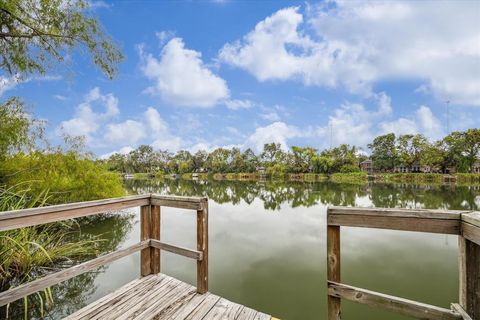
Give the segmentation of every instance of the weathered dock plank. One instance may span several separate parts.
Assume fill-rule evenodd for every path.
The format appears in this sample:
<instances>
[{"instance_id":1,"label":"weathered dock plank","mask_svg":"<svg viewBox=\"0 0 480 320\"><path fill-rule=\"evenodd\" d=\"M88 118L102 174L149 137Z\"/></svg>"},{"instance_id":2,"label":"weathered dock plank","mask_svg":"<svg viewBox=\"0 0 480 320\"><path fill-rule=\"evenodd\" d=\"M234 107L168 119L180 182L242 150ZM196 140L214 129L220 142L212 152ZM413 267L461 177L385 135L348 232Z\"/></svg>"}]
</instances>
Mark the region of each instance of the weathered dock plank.
<instances>
[{"instance_id":1,"label":"weathered dock plank","mask_svg":"<svg viewBox=\"0 0 480 320\"><path fill-rule=\"evenodd\" d=\"M133 281L120 288L114 292L98 300L67 317L68 320L85 319L93 320L98 319L127 320L131 319L154 320L257 320L272 320L270 316L210 293L198 294L196 287L160 273L149 275Z\"/></svg>"}]
</instances>

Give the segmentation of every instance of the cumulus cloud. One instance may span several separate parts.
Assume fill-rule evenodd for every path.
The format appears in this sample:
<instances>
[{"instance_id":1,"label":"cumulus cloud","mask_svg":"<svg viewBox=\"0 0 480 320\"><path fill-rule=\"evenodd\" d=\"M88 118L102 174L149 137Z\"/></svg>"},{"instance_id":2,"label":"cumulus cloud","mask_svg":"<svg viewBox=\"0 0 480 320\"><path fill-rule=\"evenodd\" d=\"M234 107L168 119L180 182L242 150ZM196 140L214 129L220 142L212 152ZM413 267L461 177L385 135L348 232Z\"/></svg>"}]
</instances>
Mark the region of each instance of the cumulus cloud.
<instances>
[{"instance_id":1,"label":"cumulus cloud","mask_svg":"<svg viewBox=\"0 0 480 320\"><path fill-rule=\"evenodd\" d=\"M228 108L232 110L247 109L249 109L255 106L255 104L253 101L249 100L243 100L233 99L231 100L226 100L224 103L227 107Z\"/></svg>"},{"instance_id":2,"label":"cumulus cloud","mask_svg":"<svg viewBox=\"0 0 480 320\"><path fill-rule=\"evenodd\" d=\"M107 159L111 156L115 154L124 154L122 155L129 154L132 150L133 152L134 148L130 146L126 146L124 147L123 147L118 150L113 151L102 155L101 154L100 159Z\"/></svg>"},{"instance_id":3,"label":"cumulus cloud","mask_svg":"<svg viewBox=\"0 0 480 320\"><path fill-rule=\"evenodd\" d=\"M287 125L286 123L278 121L270 124L266 126L256 128L255 132L249 136L244 144L244 147L250 147L254 150L258 152L263 151L264 144L273 142L281 145L282 149L287 150L288 146L287 141L292 138L301 136L300 132L295 126Z\"/></svg>"},{"instance_id":4,"label":"cumulus cloud","mask_svg":"<svg viewBox=\"0 0 480 320\"><path fill-rule=\"evenodd\" d=\"M154 141L151 143L153 147L157 149L168 150L173 152L178 151L181 147L183 143L181 138L170 133L169 127L165 121L161 117L157 110L151 107L147 109L144 115L145 119L147 123Z\"/></svg>"},{"instance_id":5,"label":"cumulus cloud","mask_svg":"<svg viewBox=\"0 0 480 320\"><path fill-rule=\"evenodd\" d=\"M421 105L410 117L393 118L391 100L389 96L384 93L374 95L373 100L376 104L375 108L367 107L363 104L346 102L339 107L333 110L327 125L317 129L314 135L320 138L323 142L320 147L325 148L345 143L359 146L365 148L376 136L392 132L398 135L405 134L413 134L420 133L431 139L439 139L444 133L442 130L440 120L436 117L428 106Z\"/></svg>"},{"instance_id":6,"label":"cumulus cloud","mask_svg":"<svg viewBox=\"0 0 480 320\"><path fill-rule=\"evenodd\" d=\"M121 143L124 144L134 144L146 136L144 126L141 122L130 119L120 123L112 123L107 125L105 136L105 141L117 144Z\"/></svg>"},{"instance_id":7,"label":"cumulus cloud","mask_svg":"<svg viewBox=\"0 0 480 320\"><path fill-rule=\"evenodd\" d=\"M0 97L7 91L13 89L19 82L19 80L17 76L8 77L0 75Z\"/></svg>"},{"instance_id":8,"label":"cumulus cloud","mask_svg":"<svg viewBox=\"0 0 480 320\"><path fill-rule=\"evenodd\" d=\"M352 92L370 96L374 83L387 79L407 79L423 82L422 91L431 93L440 99L448 99L457 104L480 105L480 23L478 19L478 4L474 2L444 2L378 1L374 2L354 1L337 1L307 7L306 13L302 14L299 7L291 7L280 10L256 25L254 29L238 41L226 44L219 52L219 57L222 62L250 71L259 81L297 79L305 84L327 87L343 87Z\"/></svg>"},{"instance_id":9,"label":"cumulus cloud","mask_svg":"<svg viewBox=\"0 0 480 320\"><path fill-rule=\"evenodd\" d=\"M273 111L269 112L263 113L259 115L261 118L272 122L279 121L280 119L280 117L277 112Z\"/></svg>"},{"instance_id":10,"label":"cumulus cloud","mask_svg":"<svg viewBox=\"0 0 480 320\"><path fill-rule=\"evenodd\" d=\"M393 132L397 134L412 134L421 133L431 139L440 139L444 134L442 129L440 120L436 117L434 115L429 107L422 105L415 112L411 118L403 118L403 117L393 121L384 121L379 124L380 129L380 133L384 134L385 133Z\"/></svg>"},{"instance_id":11,"label":"cumulus cloud","mask_svg":"<svg viewBox=\"0 0 480 320\"><path fill-rule=\"evenodd\" d=\"M149 92L160 94L163 100L168 103L179 106L198 107L212 107L229 97L229 90L226 81L214 73L203 63L200 52L185 48L185 44L181 38L173 38L164 46L158 59L152 55L142 53L143 59L142 71L148 78L154 81L154 86L149 88Z\"/></svg>"},{"instance_id":12,"label":"cumulus cloud","mask_svg":"<svg viewBox=\"0 0 480 320\"><path fill-rule=\"evenodd\" d=\"M119 111L118 104L118 99L112 94L102 94L97 86L84 96L84 101L77 106L75 112L74 117L61 123L57 130L58 133L65 133L74 136L85 136L87 140L87 144L92 139L92 135L97 132L102 124L118 115ZM103 108L103 112L94 110L94 106Z\"/></svg>"}]
</instances>

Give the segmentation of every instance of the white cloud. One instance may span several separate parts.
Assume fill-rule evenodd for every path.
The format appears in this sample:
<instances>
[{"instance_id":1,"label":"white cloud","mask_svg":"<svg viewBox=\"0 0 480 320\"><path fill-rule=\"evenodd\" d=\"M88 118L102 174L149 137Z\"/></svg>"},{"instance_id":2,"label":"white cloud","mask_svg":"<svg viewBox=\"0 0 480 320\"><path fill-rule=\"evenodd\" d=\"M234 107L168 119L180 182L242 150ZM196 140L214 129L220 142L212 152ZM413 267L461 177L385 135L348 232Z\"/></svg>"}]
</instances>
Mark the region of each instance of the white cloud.
<instances>
[{"instance_id":1,"label":"white cloud","mask_svg":"<svg viewBox=\"0 0 480 320\"><path fill-rule=\"evenodd\" d=\"M176 34L172 31L161 31L155 33L156 36L159 41L159 45L162 46Z\"/></svg>"},{"instance_id":2,"label":"white cloud","mask_svg":"<svg viewBox=\"0 0 480 320\"><path fill-rule=\"evenodd\" d=\"M478 17L478 5L475 1L457 2L413 1L337 1L308 7L304 16L296 6L280 10L259 23L242 40L227 44L220 50L219 57L221 61L247 70L260 81L297 79L308 85L315 85L327 87L344 87L351 92L370 95L374 84L378 81L392 79L407 79L424 82L422 91L430 92L440 99L448 99L457 104L480 105L480 21ZM312 28L314 32L311 36L307 35Z\"/></svg>"},{"instance_id":3,"label":"white cloud","mask_svg":"<svg viewBox=\"0 0 480 320\"><path fill-rule=\"evenodd\" d=\"M52 96L54 97L54 98L61 101L64 101L68 99L67 97L62 95L56 94Z\"/></svg>"},{"instance_id":4,"label":"white cloud","mask_svg":"<svg viewBox=\"0 0 480 320\"><path fill-rule=\"evenodd\" d=\"M20 82L19 78L16 76L7 77L5 76L0 75L0 98L6 91L11 90Z\"/></svg>"},{"instance_id":5,"label":"white cloud","mask_svg":"<svg viewBox=\"0 0 480 320\"><path fill-rule=\"evenodd\" d=\"M144 116L145 120L147 123L151 131L155 136L163 133L168 132L168 126L164 120L163 120L158 112L155 108L151 107L150 107L145 111Z\"/></svg>"},{"instance_id":6,"label":"white cloud","mask_svg":"<svg viewBox=\"0 0 480 320\"><path fill-rule=\"evenodd\" d=\"M130 146L126 146L124 147L123 147L118 150L113 151L102 155L101 154L100 159L107 159L111 156L115 154L128 154L135 149Z\"/></svg>"},{"instance_id":7,"label":"white cloud","mask_svg":"<svg viewBox=\"0 0 480 320\"><path fill-rule=\"evenodd\" d=\"M146 136L146 131L144 125L140 122L133 120L127 120L120 123L113 123L107 125L106 132L104 137L107 142L118 144L120 143L125 144L134 144Z\"/></svg>"},{"instance_id":8,"label":"white cloud","mask_svg":"<svg viewBox=\"0 0 480 320\"><path fill-rule=\"evenodd\" d=\"M267 120L271 122L280 121L280 117L277 112L273 111L269 112L268 112L260 114L260 117L263 119Z\"/></svg>"},{"instance_id":9,"label":"white cloud","mask_svg":"<svg viewBox=\"0 0 480 320\"><path fill-rule=\"evenodd\" d=\"M154 148L159 149L166 150L174 152L179 150L183 143L182 139L180 137L172 135L169 130L167 123L163 120L157 110L151 107L150 106L144 114L145 119L147 123L151 133L149 136L153 137L154 141L151 143Z\"/></svg>"},{"instance_id":10,"label":"white cloud","mask_svg":"<svg viewBox=\"0 0 480 320\"><path fill-rule=\"evenodd\" d=\"M249 109L255 106L255 104L253 101L249 100L242 100L234 99L232 100L227 100L224 102L227 107L228 108L232 110L247 109Z\"/></svg>"},{"instance_id":11,"label":"white cloud","mask_svg":"<svg viewBox=\"0 0 480 320\"><path fill-rule=\"evenodd\" d=\"M151 54L143 55L143 60L142 70L147 77L155 82L155 85L147 91L160 94L162 98L165 102L180 106L199 107L212 107L229 97L229 90L225 81L206 67L201 59L201 53L190 49L186 49L183 40L179 38L173 38L164 46L159 59L155 58Z\"/></svg>"},{"instance_id":12,"label":"white cloud","mask_svg":"<svg viewBox=\"0 0 480 320\"><path fill-rule=\"evenodd\" d=\"M287 150L288 146L287 141L292 138L301 136L300 131L294 126L290 126L283 122L275 122L263 127L258 127L253 134L248 137L243 147L250 147L254 150L258 152L263 151L264 144L273 142L281 145L282 149Z\"/></svg>"},{"instance_id":13,"label":"white cloud","mask_svg":"<svg viewBox=\"0 0 480 320\"><path fill-rule=\"evenodd\" d=\"M438 139L444 134L440 121L427 106L421 106L409 117L401 117L393 120L391 101L389 96L384 93L375 94L376 109L367 108L362 104L346 102L334 110L326 126L317 128L315 135L322 141L320 148L326 148L345 143L354 145L365 148L375 137L379 135L393 132L397 135L422 133L429 139Z\"/></svg>"},{"instance_id":14,"label":"white cloud","mask_svg":"<svg viewBox=\"0 0 480 320\"><path fill-rule=\"evenodd\" d=\"M118 99L112 94L101 94L100 89L97 87L90 91L84 98L84 101L78 105L73 118L69 120L63 121L57 129L57 134L62 134L62 132L72 136L85 136L87 140L87 143L91 142L94 133L98 131L101 125L115 117L119 113L118 104ZM94 109L94 105L100 105L104 110L104 112L96 112Z\"/></svg>"},{"instance_id":15,"label":"white cloud","mask_svg":"<svg viewBox=\"0 0 480 320\"><path fill-rule=\"evenodd\" d=\"M429 107L422 105L415 112L411 118L403 118L403 117L393 121L384 121L379 124L380 132L382 134L393 132L399 135L402 134L414 134L421 133L432 140L439 139L445 134L442 129L440 120L434 115Z\"/></svg>"}]
</instances>

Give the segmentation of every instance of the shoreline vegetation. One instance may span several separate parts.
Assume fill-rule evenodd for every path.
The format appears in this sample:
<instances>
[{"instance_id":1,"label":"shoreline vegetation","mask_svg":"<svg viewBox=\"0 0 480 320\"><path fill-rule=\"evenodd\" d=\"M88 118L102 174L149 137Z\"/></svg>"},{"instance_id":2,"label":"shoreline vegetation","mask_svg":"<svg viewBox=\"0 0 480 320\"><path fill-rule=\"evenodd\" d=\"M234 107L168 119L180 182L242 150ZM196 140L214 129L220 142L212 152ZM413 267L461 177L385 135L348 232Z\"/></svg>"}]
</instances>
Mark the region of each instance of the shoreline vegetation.
<instances>
[{"instance_id":1,"label":"shoreline vegetation","mask_svg":"<svg viewBox=\"0 0 480 320\"><path fill-rule=\"evenodd\" d=\"M432 184L480 185L480 174L462 173L451 174L429 173L378 173L370 175L365 172L354 172L352 173L336 173L329 175L325 174L303 173L289 173L274 176L270 175L255 173L195 173L173 174L160 174L136 173L128 177L131 179L178 179L188 180L245 181L277 181L320 182L327 181L339 183L365 183L369 182L392 183L409 183Z\"/></svg>"},{"instance_id":2,"label":"shoreline vegetation","mask_svg":"<svg viewBox=\"0 0 480 320\"><path fill-rule=\"evenodd\" d=\"M439 141L430 141L421 134L409 134L397 136L393 133L377 136L368 146L372 154L368 155L357 146L345 144L323 150L310 147L291 146L288 150L285 145L273 142L264 144L263 149L256 152L249 148L243 150L238 147L228 148L218 148L209 151L199 150L194 153L187 150L180 150L175 153L164 150L155 150L151 145L142 145L126 154L116 153L101 161L109 170L123 174L128 177L169 176L189 178L190 175L196 178L206 175L213 179L240 180L251 180L269 178L275 180L283 179L305 181L327 180L342 182L365 182L369 180L391 182L450 183L454 182L475 184L480 183L480 129L469 129L462 132L452 132Z\"/></svg>"}]
</instances>

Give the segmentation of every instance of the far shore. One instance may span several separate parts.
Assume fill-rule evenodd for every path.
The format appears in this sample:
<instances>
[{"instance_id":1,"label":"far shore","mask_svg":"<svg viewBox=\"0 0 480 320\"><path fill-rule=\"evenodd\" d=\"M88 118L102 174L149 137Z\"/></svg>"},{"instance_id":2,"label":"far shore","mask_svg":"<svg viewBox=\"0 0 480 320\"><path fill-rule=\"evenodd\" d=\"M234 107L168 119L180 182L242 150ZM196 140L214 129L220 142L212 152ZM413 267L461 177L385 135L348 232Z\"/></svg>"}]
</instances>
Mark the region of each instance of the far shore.
<instances>
[{"instance_id":1,"label":"far shore","mask_svg":"<svg viewBox=\"0 0 480 320\"><path fill-rule=\"evenodd\" d=\"M429 173L382 173L368 174L365 172L354 172L352 173L334 173L329 175L325 174L305 173L292 173L278 174L273 176L260 173L195 173L173 174L160 174L138 173L128 174L128 178L137 179L162 178L171 179L196 180L216 180L239 181L255 181L274 180L298 182L315 182L328 181L342 183L365 183L370 182L402 183L441 184L480 185L480 174L462 173L451 174Z\"/></svg>"}]
</instances>

